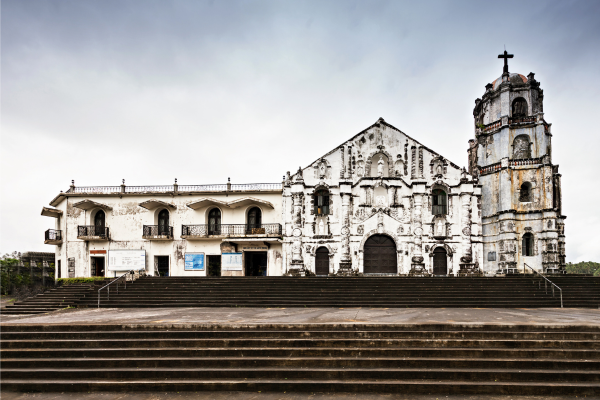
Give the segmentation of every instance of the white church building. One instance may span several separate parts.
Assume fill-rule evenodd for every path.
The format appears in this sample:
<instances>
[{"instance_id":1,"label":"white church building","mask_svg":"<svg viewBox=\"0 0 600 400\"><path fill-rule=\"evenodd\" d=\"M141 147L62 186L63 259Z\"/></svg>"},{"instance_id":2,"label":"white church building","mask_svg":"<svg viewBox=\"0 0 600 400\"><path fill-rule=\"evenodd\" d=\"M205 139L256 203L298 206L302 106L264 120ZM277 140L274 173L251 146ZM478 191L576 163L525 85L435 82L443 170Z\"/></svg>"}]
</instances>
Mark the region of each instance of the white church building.
<instances>
[{"instance_id":1,"label":"white church building","mask_svg":"<svg viewBox=\"0 0 600 400\"><path fill-rule=\"evenodd\" d=\"M45 232L45 242L56 247L56 277L116 276L131 269L144 270L148 275L181 276L383 275L398 276L468 276L531 272L526 265L540 272L557 273L564 271L565 258L564 217L561 210L559 166L552 164L550 125L543 119L543 93L533 75L509 74L505 55L504 75L486 87L483 99L477 99L474 113L475 139L469 140L469 172L381 119L294 174L287 173L282 183L246 184L126 186L79 187L73 184L42 209L42 215L56 218L56 227Z\"/></svg>"}]
</instances>

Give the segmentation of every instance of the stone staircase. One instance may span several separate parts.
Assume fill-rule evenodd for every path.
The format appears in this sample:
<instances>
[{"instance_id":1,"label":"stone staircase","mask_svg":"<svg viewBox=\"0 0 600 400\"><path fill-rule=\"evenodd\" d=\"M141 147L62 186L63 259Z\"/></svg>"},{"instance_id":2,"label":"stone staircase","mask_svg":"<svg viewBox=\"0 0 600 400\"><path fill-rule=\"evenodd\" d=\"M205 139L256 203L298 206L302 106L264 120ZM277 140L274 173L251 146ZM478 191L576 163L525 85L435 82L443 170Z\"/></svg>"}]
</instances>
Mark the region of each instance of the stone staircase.
<instances>
[{"instance_id":1,"label":"stone staircase","mask_svg":"<svg viewBox=\"0 0 600 400\"><path fill-rule=\"evenodd\" d=\"M121 308L134 307L402 307L452 307L513 308L560 307L560 298L558 290L553 298L550 288L546 292L543 282L540 286L536 278L525 276L477 278L451 278L367 277L322 278L310 277L297 278L283 277L147 277L137 280L118 293L112 293L109 301L104 293L101 300L101 307ZM581 307L598 308L600 301L600 278L590 277L559 277L554 279L563 289L564 307ZM75 302L80 307L97 307L97 293L92 293Z\"/></svg>"},{"instance_id":2,"label":"stone staircase","mask_svg":"<svg viewBox=\"0 0 600 400\"><path fill-rule=\"evenodd\" d=\"M77 301L89 295L94 294L95 290L93 285L87 284L73 284L52 289L28 299L8 305L0 310L1 315L16 314L40 314L58 310L71 306L75 306Z\"/></svg>"},{"instance_id":3,"label":"stone staircase","mask_svg":"<svg viewBox=\"0 0 600 400\"><path fill-rule=\"evenodd\" d=\"M208 390L302 392L369 392L464 394L548 395L581 396L600 395L600 328L504 325L378 325L374 324L302 325L24 325L3 324L0 338L2 373L0 381L4 391L72 392L125 391L204 391Z\"/></svg>"}]
</instances>

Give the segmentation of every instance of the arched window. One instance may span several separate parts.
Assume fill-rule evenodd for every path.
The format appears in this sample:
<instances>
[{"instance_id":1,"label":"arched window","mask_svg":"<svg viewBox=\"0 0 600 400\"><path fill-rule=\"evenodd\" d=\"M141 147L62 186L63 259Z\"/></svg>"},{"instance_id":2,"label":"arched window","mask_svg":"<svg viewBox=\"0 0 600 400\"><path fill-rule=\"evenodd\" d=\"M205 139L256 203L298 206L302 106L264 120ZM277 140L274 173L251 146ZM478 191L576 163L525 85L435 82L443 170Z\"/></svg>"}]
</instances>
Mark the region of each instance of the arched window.
<instances>
[{"instance_id":1,"label":"arched window","mask_svg":"<svg viewBox=\"0 0 600 400\"><path fill-rule=\"evenodd\" d=\"M513 144L513 159L516 160L523 159L527 159L531 158L530 144L529 135L523 134L515 137Z\"/></svg>"},{"instance_id":2,"label":"arched window","mask_svg":"<svg viewBox=\"0 0 600 400\"><path fill-rule=\"evenodd\" d=\"M528 115L528 108L527 101L523 98L518 98L513 101L512 108L512 117L524 117Z\"/></svg>"},{"instance_id":3,"label":"arched window","mask_svg":"<svg viewBox=\"0 0 600 400\"><path fill-rule=\"evenodd\" d=\"M432 215L447 215L447 196L446 192L440 189L434 189L432 193Z\"/></svg>"},{"instance_id":4,"label":"arched window","mask_svg":"<svg viewBox=\"0 0 600 400\"><path fill-rule=\"evenodd\" d=\"M329 193L326 189L322 189L315 192L313 200L314 200L314 215L329 215Z\"/></svg>"},{"instance_id":5,"label":"arched window","mask_svg":"<svg viewBox=\"0 0 600 400\"><path fill-rule=\"evenodd\" d=\"M98 210L100 211L97 211L94 217L94 227L95 231L94 235L97 236L102 236L104 235L105 227L105 212L102 210Z\"/></svg>"},{"instance_id":6,"label":"arched window","mask_svg":"<svg viewBox=\"0 0 600 400\"><path fill-rule=\"evenodd\" d=\"M521 185L520 192L519 201L522 202L531 202L532 200L532 186L530 182L525 182Z\"/></svg>"},{"instance_id":7,"label":"arched window","mask_svg":"<svg viewBox=\"0 0 600 400\"><path fill-rule=\"evenodd\" d=\"M159 212L158 217L158 235L168 235L169 233L169 213L167 209L164 209Z\"/></svg>"},{"instance_id":8,"label":"arched window","mask_svg":"<svg viewBox=\"0 0 600 400\"><path fill-rule=\"evenodd\" d=\"M247 220L247 234L257 234L264 233L264 229L262 229L262 213L259 207L254 207L249 210Z\"/></svg>"},{"instance_id":9,"label":"arched window","mask_svg":"<svg viewBox=\"0 0 600 400\"><path fill-rule=\"evenodd\" d=\"M522 255L525 256L533 256L534 254L534 239L533 234L532 234L528 232L523 235L522 242Z\"/></svg>"},{"instance_id":10,"label":"arched window","mask_svg":"<svg viewBox=\"0 0 600 400\"><path fill-rule=\"evenodd\" d=\"M214 208L209 212L208 221L208 234L211 235L220 235L221 233L221 213L219 209L218 208Z\"/></svg>"}]
</instances>

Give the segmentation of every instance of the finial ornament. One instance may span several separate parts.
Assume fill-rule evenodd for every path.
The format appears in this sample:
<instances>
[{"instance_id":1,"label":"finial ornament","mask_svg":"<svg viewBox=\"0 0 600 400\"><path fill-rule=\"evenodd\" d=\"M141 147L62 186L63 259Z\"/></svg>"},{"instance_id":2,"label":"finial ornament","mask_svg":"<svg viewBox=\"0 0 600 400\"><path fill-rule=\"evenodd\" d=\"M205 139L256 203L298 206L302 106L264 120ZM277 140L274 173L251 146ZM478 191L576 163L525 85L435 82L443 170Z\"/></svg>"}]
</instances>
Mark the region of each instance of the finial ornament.
<instances>
[{"instance_id":1,"label":"finial ornament","mask_svg":"<svg viewBox=\"0 0 600 400\"><path fill-rule=\"evenodd\" d=\"M122 185L125 185L125 179L122 179Z\"/></svg>"},{"instance_id":2,"label":"finial ornament","mask_svg":"<svg viewBox=\"0 0 600 400\"><path fill-rule=\"evenodd\" d=\"M504 52L505 53L498 55L498 58L502 58L504 59L504 63L503 74L508 74L508 59L510 58L514 58L514 55L510 54L509 55L505 49Z\"/></svg>"},{"instance_id":3,"label":"finial ornament","mask_svg":"<svg viewBox=\"0 0 600 400\"><path fill-rule=\"evenodd\" d=\"M174 183L177 184L177 178L175 178Z\"/></svg>"}]
</instances>

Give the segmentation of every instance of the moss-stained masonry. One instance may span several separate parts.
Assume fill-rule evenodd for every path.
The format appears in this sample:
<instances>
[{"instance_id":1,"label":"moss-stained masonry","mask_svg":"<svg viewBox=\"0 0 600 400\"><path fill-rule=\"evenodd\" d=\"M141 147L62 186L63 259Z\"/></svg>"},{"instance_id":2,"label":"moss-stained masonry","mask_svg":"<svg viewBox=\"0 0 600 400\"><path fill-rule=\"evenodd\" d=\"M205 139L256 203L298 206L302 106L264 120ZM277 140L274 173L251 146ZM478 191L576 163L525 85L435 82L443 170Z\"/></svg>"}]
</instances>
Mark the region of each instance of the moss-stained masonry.
<instances>
[{"instance_id":1,"label":"moss-stained masonry","mask_svg":"<svg viewBox=\"0 0 600 400\"><path fill-rule=\"evenodd\" d=\"M505 271L525 269L525 264L537 270L552 273L565 271L565 255L564 217L561 207L561 176L558 172L558 166L552 163L551 125L545 121L543 110L543 92L533 73L526 76L506 73L486 87L486 91L481 99L477 99L474 111L475 137L469 144L469 172L478 176L482 187L482 210L484 269ZM527 255L523 248L523 237L528 233L533 235L533 254Z\"/></svg>"}]
</instances>

